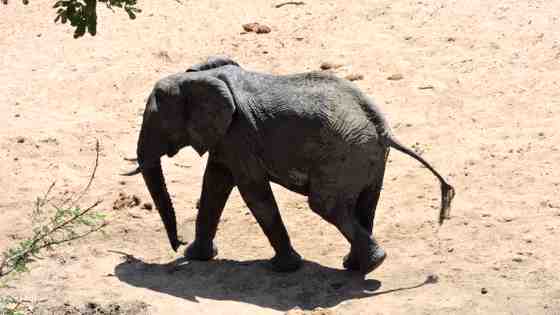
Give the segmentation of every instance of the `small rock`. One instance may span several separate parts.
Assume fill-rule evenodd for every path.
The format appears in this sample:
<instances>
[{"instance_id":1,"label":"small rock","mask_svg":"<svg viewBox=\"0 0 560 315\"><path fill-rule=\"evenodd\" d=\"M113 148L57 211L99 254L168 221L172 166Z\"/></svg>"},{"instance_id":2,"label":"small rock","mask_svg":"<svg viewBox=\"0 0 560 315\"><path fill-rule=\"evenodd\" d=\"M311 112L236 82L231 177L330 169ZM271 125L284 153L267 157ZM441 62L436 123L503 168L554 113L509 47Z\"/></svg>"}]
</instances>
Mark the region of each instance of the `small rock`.
<instances>
[{"instance_id":1,"label":"small rock","mask_svg":"<svg viewBox=\"0 0 560 315\"><path fill-rule=\"evenodd\" d=\"M430 284L438 283L439 279L439 276L435 274L429 274L426 279L425 282L425 283Z\"/></svg>"},{"instance_id":2,"label":"small rock","mask_svg":"<svg viewBox=\"0 0 560 315\"><path fill-rule=\"evenodd\" d=\"M142 204L141 209L142 209L150 211L153 209L153 205L151 204L152 203L146 202Z\"/></svg>"},{"instance_id":3,"label":"small rock","mask_svg":"<svg viewBox=\"0 0 560 315\"><path fill-rule=\"evenodd\" d=\"M387 77L387 80L391 80L393 81L400 80L404 78L402 74L398 73L394 73L396 74L393 74Z\"/></svg>"},{"instance_id":4,"label":"small rock","mask_svg":"<svg viewBox=\"0 0 560 315\"><path fill-rule=\"evenodd\" d=\"M135 195L132 195L132 200L135 205L139 205L141 201L139 197Z\"/></svg>"},{"instance_id":5,"label":"small rock","mask_svg":"<svg viewBox=\"0 0 560 315\"><path fill-rule=\"evenodd\" d=\"M241 25L246 32L253 32L258 34L269 33L271 32L271 28L269 26L265 25L256 22L250 23L249 23Z\"/></svg>"},{"instance_id":6,"label":"small rock","mask_svg":"<svg viewBox=\"0 0 560 315\"><path fill-rule=\"evenodd\" d=\"M19 118L20 116L20 114L15 114L14 117Z\"/></svg>"},{"instance_id":7,"label":"small rock","mask_svg":"<svg viewBox=\"0 0 560 315\"><path fill-rule=\"evenodd\" d=\"M353 73L355 74L350 74L345 77L347 80L352 81L363 80L364 78L365 77L361 74Z\"/></svg>"},{"instance_id":8,"label":"small rock","mask_svg":"<svg viewBox=\"0 0 560 315\"><path fill-rule=\"evenodd\" d=\"M487 289L483 287L482 289L481 287L481 294L487 294L488 292L488 290Z\"/></svg>"},{"instance_id":9,"label":"small rock","mask_svg":"<svg viewBox=\"0 0 560 315\"><path fill-rule=\"evenodd\" d=\"M16 138L17 143L23 143L25 142L25 138L21 136Z\"/></svg>"},{"instance_id":10,"label":"small rock","mask_svg":"<svg viewBox=\"0 0 560 315\"><path fill-rule=\"evenodd\" d=\"M88 302L85 304L85 308L94 309L98 308L99 305L97 303L93 302Z\"/></svg>"},{"instance_id":11,"label":"small rock","mask_svg":"<svg viewBox=\"0 0 560 315\"><path fill-rule=\"evenodd\" d=\"M456 40L456 38L452 37L448 37L447 40L447 42L455 42Z\"/></svg>"},{"instance_id":12,"label":"small rock","mask_svg":"<svg viewBox=\"0 0 560 315\"><path fill-rule=\"evenodd\" d=\"M333 68L333 65L331 63L325 62L321 64L320 67L321 70L328 70Z\"/></svg>"},{"instance_id":13,"label":"small rock","mask_svg":"<svg viewBox=\"0 0 560 315\"><path fill-rule=\"evenodd\" d=\"M521 263L523 260L523 258L519 257L515 257L511 260L514 262Z\"/></svg>"},{"instance_id":14,"label":"small rock","mask_svg":"<svg viewBox=\"0 0 560 315\"><path fill-rule=\"evenodd\" d=\"M446 251L450 252L450 253L454 251L454 248L452 247L450 248Z\"/></svg>"},{"instance_id":15,"label":"small rock","mask_svg":"<svg viewBox=\"0 0 560 315\"><path fill-rule=\"evenodd\" d=\"M404 39L407 40L407 41L412 39L414 37L410 36L405 36Z\"/></svg>"},{"instance_id":16,"label":"small rock","mask_svg":"<svg viewBox=\"0 0 560 315\"><path fill-rule=\"evenodd\" d=\"M339 68L343 65L340 64L337 64L329 62L324 62L320 65L320 69L322 70L326 70Z\"/></svg>"},{"instance_id":17,"label":"small rock","mask_svg":"<svg viewBox=\"0 0 560 315\"><path fill-rule=\"evenodd\" d=\"M126 181L122 180L121 179L118 183L121 185L126 185Z\"/></svg>"},{"instance_id":18,"label":"small rock","mask_svg":"<svg viewBox=\"0 0 560 315\"><path fill-rule=\"evenodd\" d=\"M135 195L128 195L122 192L120 192L118 197L117 198L113 203L113 209L116 210L120 210L126 208L131 208L137 206L141 203L141 201L139 197Z\"/></svg>"}]
</instances>

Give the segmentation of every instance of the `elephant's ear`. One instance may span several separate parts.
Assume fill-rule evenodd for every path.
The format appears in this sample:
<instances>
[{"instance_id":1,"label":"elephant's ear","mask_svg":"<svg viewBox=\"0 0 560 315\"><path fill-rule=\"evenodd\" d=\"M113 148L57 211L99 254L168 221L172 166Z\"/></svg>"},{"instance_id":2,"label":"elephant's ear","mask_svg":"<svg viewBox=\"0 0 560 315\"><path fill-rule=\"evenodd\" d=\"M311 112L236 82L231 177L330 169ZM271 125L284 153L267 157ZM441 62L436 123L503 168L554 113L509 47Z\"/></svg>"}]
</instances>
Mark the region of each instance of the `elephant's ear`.
<instances>
[{"instance_id":1,"label":"elephant's ear","mask_svg":"<svg viewBox=\"0 0 560 315\"><path fill-rule=\"evenodd\" d=\"M186 72L195 72L207 70L216 68L227 65L232 65L239 66L239 64L228 57L222 56L213 56L208 58L206 62L199 63L192 66L188 69L187 68Z\"/></svg>"},{"instance_id":2,"label":"elephant's ear","mask_svg":"<svg viewBox=\"0 0 560 315\"><path fill-rule=\"evenodd\" d=\"M232 94L225 82L217 78L208 76L193 79L188 81L185 87L187 90L187 131L190 136L191 144L196 151L201 155L210 150L217 144L226 133L231 123L233 115L236 109Z\"/></svg>"}]
</instances>

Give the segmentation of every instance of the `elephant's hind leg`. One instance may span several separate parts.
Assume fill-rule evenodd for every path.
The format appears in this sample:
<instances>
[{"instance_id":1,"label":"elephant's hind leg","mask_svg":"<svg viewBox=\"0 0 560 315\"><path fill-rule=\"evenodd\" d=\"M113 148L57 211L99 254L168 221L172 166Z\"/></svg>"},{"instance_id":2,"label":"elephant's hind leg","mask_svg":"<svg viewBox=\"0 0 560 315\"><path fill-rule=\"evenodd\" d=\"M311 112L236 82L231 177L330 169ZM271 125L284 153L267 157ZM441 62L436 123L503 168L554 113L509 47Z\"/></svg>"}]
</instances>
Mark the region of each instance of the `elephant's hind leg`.
<instances>
[{"instance_id":1,"label":"elephant's hind leg","mask_svg":"<svg viewBox=\"0 0 560 315\"><path fill-rule=\"evenodd\" d=\"M360 224L373 239L373 231L375 215L382 188L383 181L388 152L388 150L385 155L385 159L374 170L374 179L372 184L364 189L360 194L354 211L354 215ZM359 256L360 256L355 247L352 247L349 253L344 257L344 268L351 270L359 270ZM375 267L379 266L382 262L386 255L382 248L377 245L376 248L371 250L373 259L379 261Z\"/></svg>"},{"instance_id":2,"label":"elephant's hind leg","mask_svg":"<svg viewBox=\"0 0 560 315\"><path fill-rule=\"evenodd\" d=\"M371 237L369 232L363 227L354 212L356 200L338 200L334 202L326 202L322 201L315 196L310 197L310 207L323 218L327 221L332 224L341 232L351 245L350 253L344 261L344 267L351 270L359 270L361 273L366 274L372 271L382 263L386 255L382 248L378 245L375 239Z\"/></svg>"}]
</instances>

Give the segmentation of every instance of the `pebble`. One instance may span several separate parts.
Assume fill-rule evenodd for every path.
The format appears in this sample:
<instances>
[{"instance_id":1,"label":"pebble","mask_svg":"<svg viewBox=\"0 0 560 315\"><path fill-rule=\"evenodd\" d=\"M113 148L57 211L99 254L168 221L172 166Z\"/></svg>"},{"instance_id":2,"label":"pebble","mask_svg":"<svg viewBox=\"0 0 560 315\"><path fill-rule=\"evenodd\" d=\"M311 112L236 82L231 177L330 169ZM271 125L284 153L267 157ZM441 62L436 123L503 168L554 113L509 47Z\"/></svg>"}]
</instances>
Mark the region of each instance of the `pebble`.
<instances>
[{"instance_id":1,"label":"pebble","mask_svg":"<svg viewBox=\"0 0 560 315\"><path fill-rule=\"evenodd\" d=\"M483 287L482 289L481 287L481 294L487 294L488 292L488 290L487 289Z\"/></svg>"},{"instance_id":2,"label":"pebble","mask_svg":"<svg viewBox=\"0 0 560 315\"><path fill-rule=\"evenodd\" d=\"M350 74L345 77L345 78L350 81L355 81L364 79L364 76L361 74Z\"/></svg>"},{"instance_id":3,"label":"pebble","mask_svg":"<svg viewBox=\"0 0 560 315\"><path fill-rule=\"evenodd\" d=\"M435 274L429 274L426 279L425 282L426 283L428 283L433 284L438 282L439 280L439 276Z\"/></svg>"},{"instance_id":4,"label":"pebble","mask_svg":"<svg viewBox=\"0 0 560 315\"><path fill-rule=\"evenodd\" d=\"M520 257L515 257L511 260L514 262L520 263L524 260Z\"/></svg>"},{"instance_id":5,"label":"pebble","mask_svg":"<svg viewBox=\"0 0 560 315\"><path fill-rule=\"evenodd\" d=\"M322 70L326 70L339 68L343 65L339 64L337 64L329 62L323 62L322 64L321 62L320 69Z\"/></svg>"},{"instance_id":6,"label":"pebble","mask_svg":"<svg viewBox=\"0 0 560 315\"><path fill-rule=\"evenodd\" d=\"M146 210L151 211L153 209L153 205L151 203L147 202L146 202L142 204L141 208Z\"/></svg>"},{"instance_id":7,"label":"pebble","mask_svg":"<svg viewBox=\"0 0 560 315\"><path fill-rule=\"evenodd\" d=\"M259 34L269 33L271 32L271 28L269 26L255 22L251 23L249 23L241 25L246 32L253 32Z\"/></svg>"},{"instance_id":8,"label":"pebble","mask_svg":"<svg viewBox=\"0 0 560 315\"><path fill-rule=\"evenodd\" d=\"M393 81L400 80L404 78L402 74L398 73L394 73L396 74L393 74L387 77L387 80L391 80Z\"/></svg>"}]
</instances>

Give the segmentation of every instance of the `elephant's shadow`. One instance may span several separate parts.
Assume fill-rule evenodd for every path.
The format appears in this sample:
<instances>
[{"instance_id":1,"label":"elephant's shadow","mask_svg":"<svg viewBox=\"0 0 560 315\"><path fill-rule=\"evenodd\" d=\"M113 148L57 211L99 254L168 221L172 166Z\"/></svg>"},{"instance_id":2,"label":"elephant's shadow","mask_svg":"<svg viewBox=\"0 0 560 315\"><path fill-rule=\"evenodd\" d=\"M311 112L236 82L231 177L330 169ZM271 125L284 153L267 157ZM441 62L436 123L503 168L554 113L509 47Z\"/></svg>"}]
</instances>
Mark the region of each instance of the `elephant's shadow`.
<instances>
[{"instance_id":1,"label":"elephant's shadow","mask_svg":"<svg viewBox=\"0 0 560 315\"><path fill-rule=\"evenodd\" d=\"M221 259L204 262L187 261L181 258L166 264L146 263L128 254L127 259L115 267L115 274L120 280L133 286L146 288L196 302L198 297L219 300L227 300L243 302L283 311L298 307L305 309L312 309L318 307L331 307L347 300L369 297L398 290L410 289L424 285L428 281L412 287L376 292L382 286L378 280L365 280L362 276L343 270L326 267L306 260L301 269L293 273L276 273L268 269L266 260L257 260L241 262Z\"/></svg>"}]
</instances>

